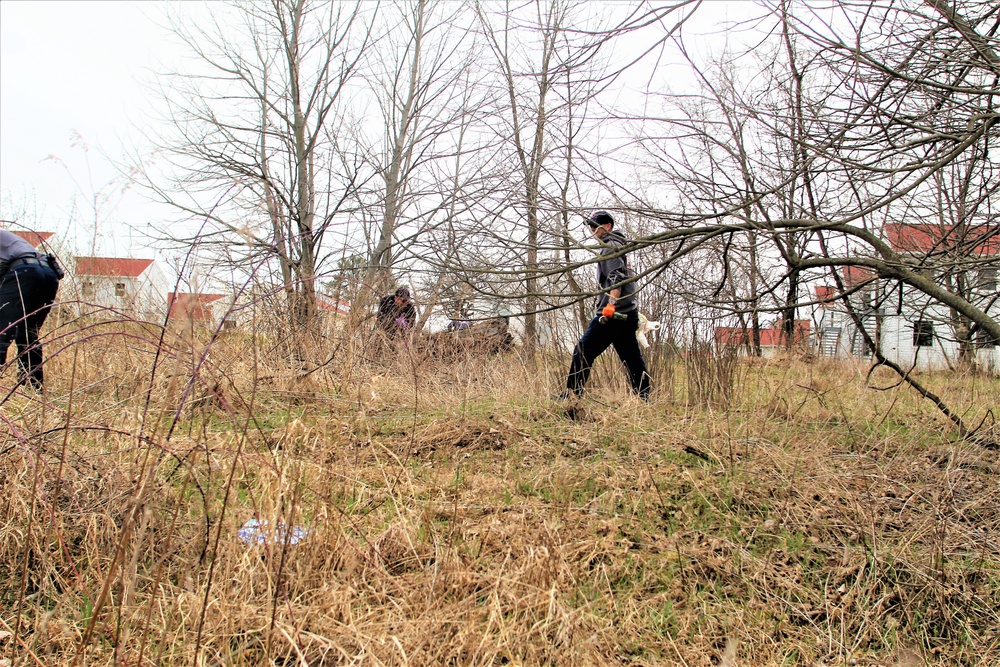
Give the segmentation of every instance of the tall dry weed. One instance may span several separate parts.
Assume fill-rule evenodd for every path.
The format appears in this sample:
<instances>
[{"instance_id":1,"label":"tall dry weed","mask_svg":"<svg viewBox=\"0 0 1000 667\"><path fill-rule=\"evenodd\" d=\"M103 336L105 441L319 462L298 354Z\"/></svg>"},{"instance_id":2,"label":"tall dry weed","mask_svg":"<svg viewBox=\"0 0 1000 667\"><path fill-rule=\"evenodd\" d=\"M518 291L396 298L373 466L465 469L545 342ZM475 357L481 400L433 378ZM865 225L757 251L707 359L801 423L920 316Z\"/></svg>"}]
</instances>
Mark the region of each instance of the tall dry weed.
<instances>
[{"instance_id":1,"label":"tall dry weed","mask_svg":"<svg viewBox=\"0 0 1000 667\"><path fill-rule=\"evenodd\" d=\"M732 400L738 384L740 366L738 362L738 352L736 346L723 346L716 349L711 343L695 340L684 358L684 366L687 385L687 401L689 405L727 407Z\"/></svg>"}]
</instances>

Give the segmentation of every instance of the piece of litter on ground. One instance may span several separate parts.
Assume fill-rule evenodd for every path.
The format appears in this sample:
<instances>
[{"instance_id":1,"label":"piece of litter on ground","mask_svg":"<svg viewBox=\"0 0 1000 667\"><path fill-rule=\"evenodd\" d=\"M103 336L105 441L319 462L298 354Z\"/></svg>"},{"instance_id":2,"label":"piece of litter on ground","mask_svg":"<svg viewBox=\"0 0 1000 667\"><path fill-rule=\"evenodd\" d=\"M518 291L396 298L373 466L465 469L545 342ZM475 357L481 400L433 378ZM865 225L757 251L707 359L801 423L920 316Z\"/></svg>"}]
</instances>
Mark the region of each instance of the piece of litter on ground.
<instances>
[{"instance_id":1,"label":"piece of litter on ground","mask_svg":"<svg viewBox=\"0 0 1000 667\"><path fill-rule=\"evenodd\" d=\"M265 545L270 539L276 542L283 538L287 545L295 545L307 537L310 531L304 527L296 526L290 530L283 524L278 524L275 529L270 528L268 522L250 518L238 531L238 537L247 544Z\"/></svg>"}]
</instances>

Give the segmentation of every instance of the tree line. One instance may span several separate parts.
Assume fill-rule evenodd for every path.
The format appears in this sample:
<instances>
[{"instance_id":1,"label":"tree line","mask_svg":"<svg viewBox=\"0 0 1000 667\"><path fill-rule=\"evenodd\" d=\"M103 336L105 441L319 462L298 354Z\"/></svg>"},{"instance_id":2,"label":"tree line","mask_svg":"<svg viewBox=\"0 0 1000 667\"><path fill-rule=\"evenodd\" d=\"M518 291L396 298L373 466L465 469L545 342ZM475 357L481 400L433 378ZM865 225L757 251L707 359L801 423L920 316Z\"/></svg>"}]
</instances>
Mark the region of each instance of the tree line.
<instances>
[{"instance_id":1,"label":"tree line","mask_svg":"<svg viewBox=\"0 0 1000 667\"><path fill-rule=\"evenodd\" d=\"M208 263L225 262L234 275L267 280L284 290L289 327L306 327L315 317L319 290L364 305L401 280L412 284L426 305L475 298L505 301L524 321L524 342L530 353L540 340L539 319L567 308L585 322L593 289L592 253L579 222L585 210L609 209L635 241L630 254L641 279L644 310L667 324L664 335L679 339L723 321L746 328L748 345L759 354L760 330L774 321L793 341L797 316L815 299L808 286L826 282L863 332L865 313L900 294L948 309L947 325L967 356L976 346L1000 342L995 291L981 289L998 268L997 159L1000 6L985 0L902 2L767 2L733 5L734 17L709 32L705 21L720 5L681 1L660 5L547 1L455 3L420 0L381 4L273 0L211 7L211 19L191 24L180 5L169 23L191 57L187 69L159 75L165 117L150 132L150 152L136 161L152 194L176 207L185 223L163 231ZM934 227L929 242L903 252L889 230L915 225Z\"/></svg>"}]
</instances>

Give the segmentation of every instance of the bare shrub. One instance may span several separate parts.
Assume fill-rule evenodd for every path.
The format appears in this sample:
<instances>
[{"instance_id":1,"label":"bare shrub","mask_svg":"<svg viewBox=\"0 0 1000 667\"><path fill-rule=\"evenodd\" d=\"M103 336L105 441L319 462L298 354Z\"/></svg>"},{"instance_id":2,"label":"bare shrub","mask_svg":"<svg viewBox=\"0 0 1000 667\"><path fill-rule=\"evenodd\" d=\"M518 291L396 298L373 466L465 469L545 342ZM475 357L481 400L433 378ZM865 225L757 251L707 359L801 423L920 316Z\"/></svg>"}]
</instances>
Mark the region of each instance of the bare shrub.
<instances>
[{"instance_id":1,"label":"bare shrub","mask_svg":"<svg viewBox=\"0 0 1000 667\"><path fill-rule=\"evenodd\" d=\"M738 349L733 346L722 346L715 350L709 342L695 340L684 358L687 383L687 401L690 405L727 407L730 403L739 380Z\"/></svg>"}]
</instances>

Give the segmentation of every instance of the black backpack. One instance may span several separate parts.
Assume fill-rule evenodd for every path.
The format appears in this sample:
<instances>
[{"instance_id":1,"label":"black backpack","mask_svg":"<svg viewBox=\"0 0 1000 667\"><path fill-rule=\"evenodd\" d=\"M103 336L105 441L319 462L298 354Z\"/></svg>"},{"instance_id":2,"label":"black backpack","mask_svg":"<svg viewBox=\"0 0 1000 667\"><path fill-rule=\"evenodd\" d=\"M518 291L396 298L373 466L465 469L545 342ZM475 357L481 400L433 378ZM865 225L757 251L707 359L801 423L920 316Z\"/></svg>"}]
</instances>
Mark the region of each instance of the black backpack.
<instances>
[{"instance_id":1,"label":"black backpack","mask_svg":"<svg viewBox=\"0 0 1000 667\"><path fill-rule=\"evenodd\" d=\"M58 261L55 255L51 253L44 255L44 260L57 277L57 280L62 280L65 274Z\"/></svg>"}]
</instances>

